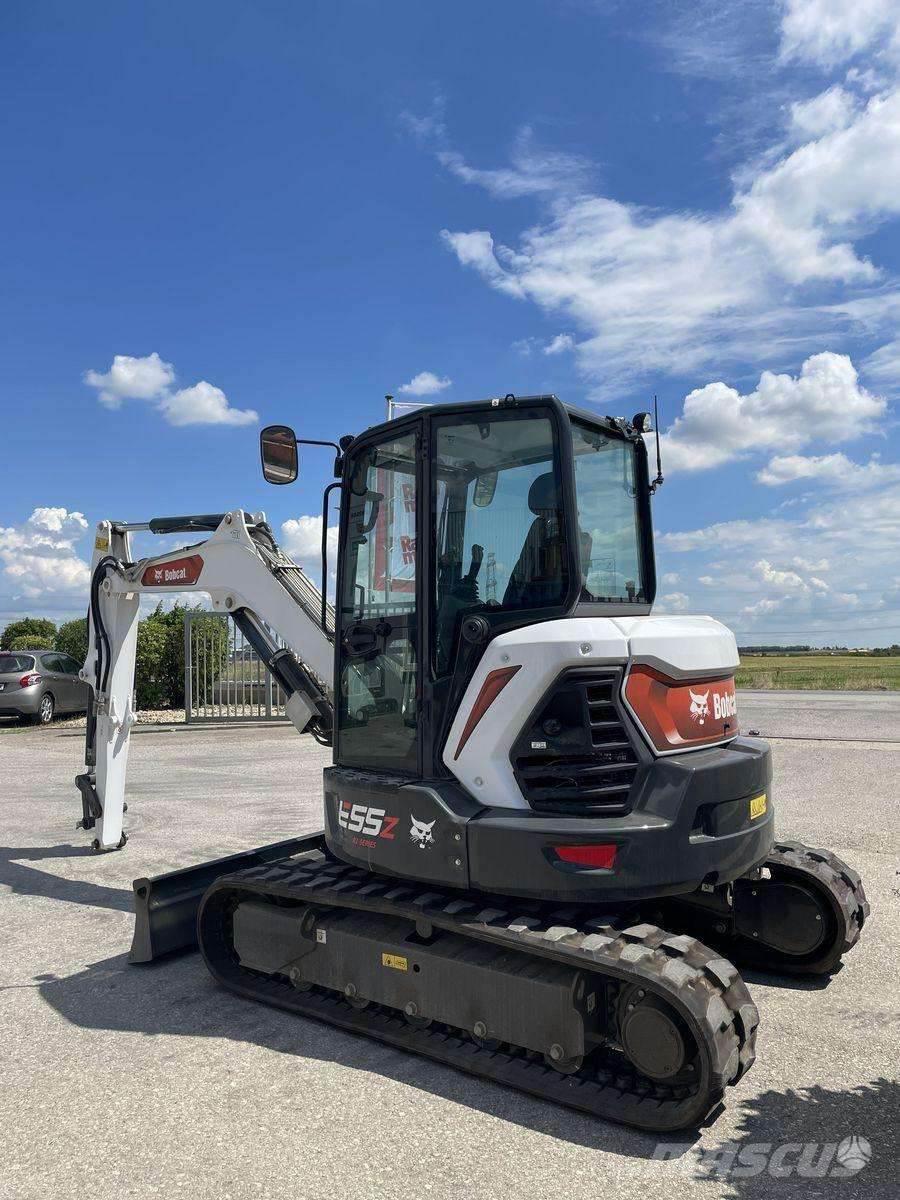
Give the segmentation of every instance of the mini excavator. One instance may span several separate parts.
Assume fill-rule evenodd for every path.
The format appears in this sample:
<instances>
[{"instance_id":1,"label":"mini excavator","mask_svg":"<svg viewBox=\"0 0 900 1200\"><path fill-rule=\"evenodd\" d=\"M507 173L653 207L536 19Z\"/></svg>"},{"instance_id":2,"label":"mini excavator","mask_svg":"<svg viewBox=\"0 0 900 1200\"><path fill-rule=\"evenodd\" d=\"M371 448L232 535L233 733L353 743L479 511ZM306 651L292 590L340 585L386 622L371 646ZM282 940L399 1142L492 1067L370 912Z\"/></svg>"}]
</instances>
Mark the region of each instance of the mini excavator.
<instances>
[{"instance_id":1,"label":"mini excavator","mask_svg":"<svg viewBox=\"0 0 900 1200\"><path fill-rule=\"evenodd\" d=\"M698 1126L754 1062L758 1013L736 963L794 976L833 972L858 939L869 909L859 876L830 852L776 839L770 747L739 731L734 676L739 660L733 633L710 617L656 614L651 497L663 476L652 478L645 439L651 415L606 419L565 405L554 396L507 397L423 408L332 444L335 476L324 494L321 592L279 546L263 514L240 511L98 525L90 586L89 648L82 676L92 687L79 822L97 851L121 848L138 616L141 595L200 591L242 631L286 696L286 713L298 729L333 747L333 764L324 771L324 830L135 884L134 963L197 943L214 978L237 994L311 1017L600 1117L659 1132ZM260 435L264 477L281 486L298 476L298 439L287 426L270 426ZM129 541L134 530L203 537L182 549L134 562ZM328 511L333 492L340 502L335 605L326 603Z\"/></svg>"}]
</instances>

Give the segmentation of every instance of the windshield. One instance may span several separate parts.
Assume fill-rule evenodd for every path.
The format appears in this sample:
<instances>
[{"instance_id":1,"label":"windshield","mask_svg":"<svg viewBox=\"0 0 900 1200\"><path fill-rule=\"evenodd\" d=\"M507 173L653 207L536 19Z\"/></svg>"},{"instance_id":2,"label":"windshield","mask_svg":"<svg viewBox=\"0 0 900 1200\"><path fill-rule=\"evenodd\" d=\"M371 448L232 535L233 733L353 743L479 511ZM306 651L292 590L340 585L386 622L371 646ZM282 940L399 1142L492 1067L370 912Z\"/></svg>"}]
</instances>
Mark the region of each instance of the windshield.
<instances>
[{"instance_id":1,"label":"windshield","mask_svg":"<svg viewBox=\"0 0 900 1200\"><path fill-rule=\"evenodd\" d=\"M25 672L33 670L35 665L33 656L18 654L0 654L0 674L7 674Z\"/></svg>"},{"instance_id":2,"label":"windshield","mask_svg":"<svg viewBox=\"0 0 900 1200\"><path fill-rule=\"evenodd\" d=\"M635 444L572 418L572 427L582 580L581 600L588 602L647 603L642 565L640 523L635 473Z\"/></svg>"},{"instance_id":3,"label":"windshield","mask_svg":"<svg viewBox=\"0 0 900 1200\"><path fill-rule=\"evenodd\" d=\"M562 605L567 595L569 577L558 453L550 416L478 415L440 421L435 433L435 515L436 671L442 675L449 667L462 616L481 611L542 608Z\"/></svg>"}]
</instances>

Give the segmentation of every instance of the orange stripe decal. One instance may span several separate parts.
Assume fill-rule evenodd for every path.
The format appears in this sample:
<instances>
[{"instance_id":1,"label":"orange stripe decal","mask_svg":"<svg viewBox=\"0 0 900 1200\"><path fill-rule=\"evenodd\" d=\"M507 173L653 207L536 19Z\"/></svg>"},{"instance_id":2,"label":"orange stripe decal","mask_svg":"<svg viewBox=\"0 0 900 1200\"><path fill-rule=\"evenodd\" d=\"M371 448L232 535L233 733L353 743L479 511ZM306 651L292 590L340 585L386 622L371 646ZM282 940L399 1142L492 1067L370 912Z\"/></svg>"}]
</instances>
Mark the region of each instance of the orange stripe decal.
<instances>
[{"instance_id":1,"label":"orange stripe decal","mask_svg":"<svg viewBox=\"0 0 900 1200\"><path fill-rule=\"evenodd\" d=\"M490 706L517 672L521 669L520 664L494 670L487 675L467 720L454 756L454 761L458 759L468 739Z\"/></svg>"}]
</instances>

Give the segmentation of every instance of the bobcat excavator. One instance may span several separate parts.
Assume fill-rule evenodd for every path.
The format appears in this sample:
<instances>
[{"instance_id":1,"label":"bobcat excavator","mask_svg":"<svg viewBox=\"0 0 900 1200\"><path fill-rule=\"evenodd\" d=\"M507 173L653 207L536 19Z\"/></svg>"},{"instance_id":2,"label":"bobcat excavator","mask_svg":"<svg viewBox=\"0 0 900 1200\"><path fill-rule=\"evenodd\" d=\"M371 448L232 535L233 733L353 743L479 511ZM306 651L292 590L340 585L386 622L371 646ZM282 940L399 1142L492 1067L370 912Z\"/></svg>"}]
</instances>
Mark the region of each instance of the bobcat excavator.
<instances>
[{"instance_id":1,"label":"bobcat excavator","mask_svg":"<svg viewBox=\"0 0 900 1200\"><path fill-rule=\"evenodd\" d=\"M285 693L292 723L333 747L333 764L324 771L324 831L134 884L137 916L131 959L137 963L197 943L214 978L237 994L312 1017L598 1116L656 1132L698 1126L754 1062L758 1012L734 962L799 975L831 972L857 940L869 910L858 874L829 852L775 839L770 750L762 740L739 735L734 682L738 658L734 635L712 618L652 614L656 586L650 506L654 488L645 443L650 417L606 418L564 406L555 396L511 397L419 410L333 444L336 479L324 491L323 582L330 495L341 498L335 610L279 548L263 515L241 512L98 525L90 591L89 649L82 676L92 686L80 824L98 851L124 847L123 819L138 614L143 593L201 591L242 630ZM286 426L262 431L263 473L270 483L289 484L298 474L297 438ZM129 536L136 530L207 537L159 557L133 561Z\"/></svg>"}]
</instances>

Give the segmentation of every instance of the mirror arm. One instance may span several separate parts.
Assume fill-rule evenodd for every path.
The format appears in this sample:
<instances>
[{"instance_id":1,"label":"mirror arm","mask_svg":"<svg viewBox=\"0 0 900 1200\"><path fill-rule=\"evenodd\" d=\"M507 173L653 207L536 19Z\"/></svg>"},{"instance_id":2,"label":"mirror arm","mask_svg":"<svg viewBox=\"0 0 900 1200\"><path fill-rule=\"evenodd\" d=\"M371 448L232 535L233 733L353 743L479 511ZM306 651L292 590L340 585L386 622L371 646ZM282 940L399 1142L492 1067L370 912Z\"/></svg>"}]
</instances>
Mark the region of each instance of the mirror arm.
<instances>
[{"instance_id":1,"label":"mirror arm","mask_svg":"<svg viewBox=\"0 0 900 1200\"><path fill-rule=\"evenodd\" d=\"M323 495L322 531L321 550L321 626L324 633L328 636L327 621L327 548L328 526L328 501L330 493L335 489L340 489L342 485L339 480L326 485Z\"/></svg>"},{"instance_id":2,"label":"mirror arm","mask_svg":"<svg viewBox=\"0 0 900 1200\"><path fill-rule=\"evenodd\" d=\"M324 441L311 439L300 438L296 439L298 445L302 444L316 446L323 446L332 447L336 453L334 464L334 474L337 478L342 474L343 462L343 452L340 446L336 443L332 441Z\"/></svg>"}]
</instances>

